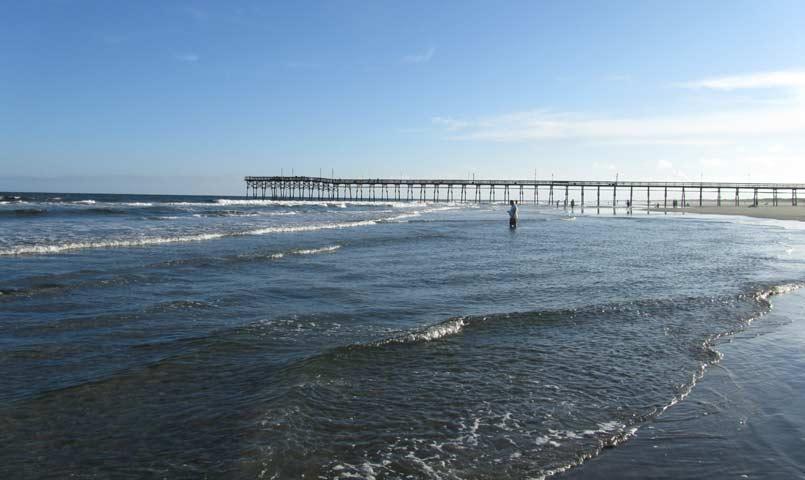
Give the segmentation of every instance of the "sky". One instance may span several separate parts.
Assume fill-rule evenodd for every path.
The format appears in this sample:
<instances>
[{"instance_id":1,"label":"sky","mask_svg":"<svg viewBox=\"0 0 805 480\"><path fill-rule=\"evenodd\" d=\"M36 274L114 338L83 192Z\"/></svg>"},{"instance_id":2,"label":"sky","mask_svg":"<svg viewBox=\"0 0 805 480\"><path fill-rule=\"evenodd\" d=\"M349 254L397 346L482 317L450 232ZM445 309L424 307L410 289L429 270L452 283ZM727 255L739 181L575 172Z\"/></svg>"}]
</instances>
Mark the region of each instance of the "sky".
<instances>
[{"instance_id":1,"label":"sky","mask_svg":"<svg viewBox=\"0 0 805 480\"><path fill-rule=\"evenodd\" d=\"M396 1L164 1L0 0L0 191L241 194L244 176L285 174L360 177L524 178L658 180L805 182L805 2L800 0L730 1Z\"/></svg>"}]
</instances>

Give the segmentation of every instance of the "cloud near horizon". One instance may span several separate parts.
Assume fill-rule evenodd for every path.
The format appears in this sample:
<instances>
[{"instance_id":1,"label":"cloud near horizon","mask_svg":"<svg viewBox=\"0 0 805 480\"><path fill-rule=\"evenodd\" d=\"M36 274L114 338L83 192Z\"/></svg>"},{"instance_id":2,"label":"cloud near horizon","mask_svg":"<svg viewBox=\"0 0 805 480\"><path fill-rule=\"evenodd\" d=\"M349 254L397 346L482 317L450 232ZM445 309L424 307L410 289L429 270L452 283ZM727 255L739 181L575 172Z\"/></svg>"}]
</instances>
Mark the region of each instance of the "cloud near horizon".
<instances>
[{"instance_id":1,"label":"cloud near horizon","mask_svg":"<svg viewBox=\"0 0 805 480\"><path fill-rule=\"evenodd\" d=\"M684 83L677 85L685 88L702 89L723 90L727 91L743 89L780 88L801 89L805 89L805 70L790 70L786 71L759 72L751 74L730 76L718 77Z\"/></svg>"},{"instance_id":2,"label":"cloud near horizon","mask_svg":"<svg viewBox=\"0 0 805 480\"><path fill-rule=\"evenodd\" d=\"M433 117L431 123L442 128L451 140L471 140L501 142L534 141L561 139L584 139L602 142L649 144L692 144L713 145L734 137L788 135L805 135L805 102L802 97L791 97L781 106L748 107L684 114L624 117L596 114L542 110L524 111L473 119L446 117ZM683 84L688 88L700 88L728 90L750 88L805 88L805 72L773 72L709 79Z\"/></svg>"}]
</instances>

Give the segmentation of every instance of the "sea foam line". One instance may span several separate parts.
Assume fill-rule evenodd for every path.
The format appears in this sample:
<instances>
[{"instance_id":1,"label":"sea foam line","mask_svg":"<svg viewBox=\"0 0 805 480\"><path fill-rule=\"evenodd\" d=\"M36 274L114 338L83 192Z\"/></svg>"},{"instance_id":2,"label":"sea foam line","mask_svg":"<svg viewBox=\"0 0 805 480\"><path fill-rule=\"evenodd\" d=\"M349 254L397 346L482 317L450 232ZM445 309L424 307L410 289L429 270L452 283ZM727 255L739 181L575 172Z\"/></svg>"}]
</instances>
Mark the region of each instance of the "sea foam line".
<instances>
[{"instance_id":1,"label":"sea foam line","mask_svg":"<svg viewBox=\"0 0 805 480\"><path fill-rule=\"evenodd\" d=\"M373 225L377 224L378 220L366 220L342 223L311 225L304 225L288 227L270 227L238 232L205 233L182 236L164 237L149 237L132 240L109 240L93 242L79 242L51 245L40 245L20 246L0 251L0 256L7 256L31 254L50 254L76 250L91 249L116 248L138 247L176 243L187 243L233 237L270 234L275 233L288 233L350 228Z\"/></svg>"},{"instance_id":2,"label":"sea foam line","mask_svg":"<svg viewBox=\"0 0 805 480\"><path fill-rule=\"evenodd\" d=\"M334 245L330 246L310 249L299 249L291 250L287 252L282 252L271 254L270 257L272 259L279 259L284 257L287 255L312 255L322 253L329 253L337 250L341 248L341 245Z\"/></svg>"},{"instance_id":3,"label":"sea foam line","mask_svg":"<svg viewBox=\"0 0 805 480\"><path fill-rule=\"evenodd\" d=\"M463 329L469 323L466 317L456 317L434 325L429 326L417 331L413 331L403 335L386 339L376 343L376 346L400 344L406 344L422 342L427 342L440 339L448 336L460 333Z\"/></svg>"}]
</instances>

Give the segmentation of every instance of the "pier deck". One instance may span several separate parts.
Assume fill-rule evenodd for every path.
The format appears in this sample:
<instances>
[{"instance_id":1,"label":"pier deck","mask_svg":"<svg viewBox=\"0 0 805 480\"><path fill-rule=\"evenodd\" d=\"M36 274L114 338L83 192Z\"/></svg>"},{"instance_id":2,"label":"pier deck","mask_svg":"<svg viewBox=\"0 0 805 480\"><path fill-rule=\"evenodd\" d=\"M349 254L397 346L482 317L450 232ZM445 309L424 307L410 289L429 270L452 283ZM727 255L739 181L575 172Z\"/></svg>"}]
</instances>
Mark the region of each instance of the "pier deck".
<instances>
[{"instance_id":1,"label":"pier deck","mask_svg":"<svg viewBox=\"0 0 805 480\"><path fill-rule=\"evenodd\" d=\"M805 183L750 183L561 180L494 180L359 178L334 178L299 176L246 176L246 197L277 200L390 201L474 202L479 203L507 202L511 200L527 203L561 206L578 205L582 210L585 206L597 208L625 206L630 213L635 207L635 199L648 213L653 209L669 209L669 201L675 210L692 206L703 206L706 200L709 205L758 206L762 200L776 206L783 200L794 206L798 205L798 191L805 188ZM585 203L585 193L595 196L594 201ZM618 193L626 196L619 200ZM606 198L602 201L602 189Z\"/></svg>"}]
</instances>

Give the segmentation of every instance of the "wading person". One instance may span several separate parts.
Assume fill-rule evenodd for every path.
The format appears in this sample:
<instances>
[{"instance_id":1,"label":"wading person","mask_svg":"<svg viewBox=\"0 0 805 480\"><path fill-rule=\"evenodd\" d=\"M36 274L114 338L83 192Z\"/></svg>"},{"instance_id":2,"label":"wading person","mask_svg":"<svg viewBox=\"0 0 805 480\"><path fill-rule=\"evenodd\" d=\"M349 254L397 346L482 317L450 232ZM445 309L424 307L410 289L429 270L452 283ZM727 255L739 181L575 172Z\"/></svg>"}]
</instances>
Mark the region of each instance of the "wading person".
<instances>
[{"instance_id":1,"label":"wading person","mask_svg":"<svg viewBox=\"0 0 805 480\"><path fill-rule=\"evenodd\" d=\"M518 221L518 208L514 200L510 200L510 209L508 210L509 216L509 224L510 228L516 228Z\"/></svg>"}]
</instances>

